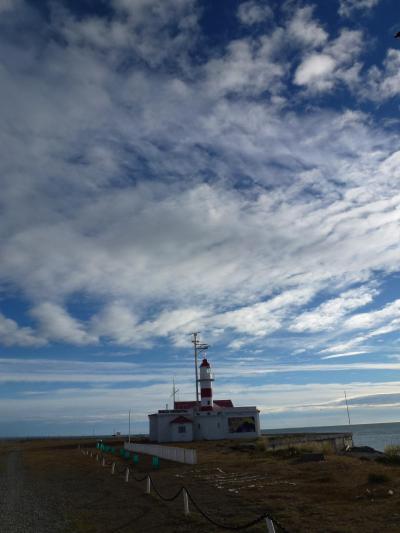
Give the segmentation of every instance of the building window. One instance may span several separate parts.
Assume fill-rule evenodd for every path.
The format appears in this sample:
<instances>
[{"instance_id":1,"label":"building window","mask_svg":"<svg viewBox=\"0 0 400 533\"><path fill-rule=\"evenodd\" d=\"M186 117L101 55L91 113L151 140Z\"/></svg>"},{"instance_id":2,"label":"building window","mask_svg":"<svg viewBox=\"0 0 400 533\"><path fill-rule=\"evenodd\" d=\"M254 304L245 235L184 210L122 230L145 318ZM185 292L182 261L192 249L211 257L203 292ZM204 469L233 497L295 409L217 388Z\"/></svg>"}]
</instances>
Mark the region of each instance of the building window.
<instances>
[{"instance_id":1,"label":"building window","mask_svg":"<svg viewBox=\"0 0 400 533\"><path fill-rule=\"evenodd\" d=\"M178 426L178 433L186 433L186 426L182 425L183 426Z\"/></svg>"},{"instance_id":2,"label":"building window","mask_svg":"<svg viewBox=\"0 0 400 533\"><path fill-rule=\"evenodd\" d=\"M243 416L241 417L232 417L228 418L228 425L229 433L239 433L252 432L256 432L256 428L255 417L251 416Z\"/></svg>"}]
</instances>

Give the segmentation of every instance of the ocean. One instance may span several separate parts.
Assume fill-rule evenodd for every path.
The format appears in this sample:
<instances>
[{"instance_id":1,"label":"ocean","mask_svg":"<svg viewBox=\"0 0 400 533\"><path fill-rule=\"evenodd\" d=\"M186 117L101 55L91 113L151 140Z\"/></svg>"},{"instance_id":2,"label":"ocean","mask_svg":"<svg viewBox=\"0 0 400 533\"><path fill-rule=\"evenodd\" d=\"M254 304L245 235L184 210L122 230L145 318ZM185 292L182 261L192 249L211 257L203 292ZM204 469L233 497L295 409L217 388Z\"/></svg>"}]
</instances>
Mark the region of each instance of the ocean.
<instances>
[{"instance_id":1,"label":"ocean","mask_svg":"<svg viewBox=\"0 0 400 533\"><path fill-rule=\"evenodd\" d=\"M379 451L384 451L385 446L390 445L400 445L400 422L394 423L359 424L351 425L329 426L297 428L289 428L269 430L262 430L262 434L301 433L311 433L315 432L322 433L349 432L353 434L353 442L355 446L369 446Z\"/></svg>"}]
</instances>

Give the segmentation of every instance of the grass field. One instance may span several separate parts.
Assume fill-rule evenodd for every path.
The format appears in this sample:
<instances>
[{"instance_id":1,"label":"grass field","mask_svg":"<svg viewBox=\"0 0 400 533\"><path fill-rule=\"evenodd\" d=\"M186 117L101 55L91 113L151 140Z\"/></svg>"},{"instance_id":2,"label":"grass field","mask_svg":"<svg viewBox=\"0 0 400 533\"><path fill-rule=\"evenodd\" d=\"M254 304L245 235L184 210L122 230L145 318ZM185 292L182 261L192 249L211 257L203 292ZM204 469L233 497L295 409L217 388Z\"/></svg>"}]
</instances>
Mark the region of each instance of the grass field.
<instances>
[{"instance_id":1,"label":"grass field","mask_svg":"<svg viewBox=\"0 0 400 533\"><path fill-rule=\"evenodd\" d=\"M150 471L158 490L165 496L173 495L182 484L188 488L202 509L218 521L226 524L239 525L248 521L265 511L269 511L292 533L347 533L400 532L400 467L331 454L320 462L298 463L296 458L284 453L266 453L261 445L254 450L241 451L232 441L195 443L200 461L194 466L161 461L159 469L153 470L150 457L142 455L136 470L137 476ZM44 509L47 497L62 518L65 533L160 532L187 532L222 531L211 525L192 508L189 518L184 516L182 497L170 503L162 502L153 491L150 496L145 494L145 482L125 481L122 473L111 476L110 467L103 467L95 459L82 454L77 449L78 441L60 441L45 440L2 444L0 476L4 475L4 463L11 450L19 449L27 482L34 480L41 495ZM79 444L95 451L93 439ZM266 525L262 523L247 531L266 531ZM122 467L124 460L117 458Z\"/></svg>"}]
</instances>

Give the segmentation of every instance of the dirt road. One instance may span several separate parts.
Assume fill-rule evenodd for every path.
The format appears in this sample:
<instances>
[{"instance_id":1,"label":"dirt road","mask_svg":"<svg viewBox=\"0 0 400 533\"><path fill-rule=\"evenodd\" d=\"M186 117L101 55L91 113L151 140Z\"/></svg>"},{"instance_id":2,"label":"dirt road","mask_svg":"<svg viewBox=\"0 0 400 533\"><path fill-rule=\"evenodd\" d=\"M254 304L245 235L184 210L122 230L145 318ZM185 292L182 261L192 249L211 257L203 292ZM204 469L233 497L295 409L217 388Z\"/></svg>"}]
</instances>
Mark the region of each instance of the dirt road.
<instances>
[{"instance_id":1,"label":"dirt road","mask_svg":"<svg viewBox=\"0 0 400 533\"><path fill-rule=\"evenodd\" d=\"M61 533L66 531L66 525L59 512L57 502L53 495L43 494L44 487L36 480L30 476L23 467L20 450L16 450L3 454L0 473L0 506L1 528L2 533L27 533L31 532L44 533Z\"/></svg>"}]
</instances>

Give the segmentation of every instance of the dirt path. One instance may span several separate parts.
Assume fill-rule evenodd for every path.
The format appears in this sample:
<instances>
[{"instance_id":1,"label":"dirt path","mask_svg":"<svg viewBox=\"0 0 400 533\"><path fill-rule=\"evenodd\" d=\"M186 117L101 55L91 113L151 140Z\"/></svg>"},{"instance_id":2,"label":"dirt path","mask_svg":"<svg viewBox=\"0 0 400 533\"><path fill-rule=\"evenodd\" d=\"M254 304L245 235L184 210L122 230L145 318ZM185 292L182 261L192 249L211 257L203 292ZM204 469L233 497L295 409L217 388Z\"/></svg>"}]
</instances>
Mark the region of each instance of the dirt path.
<instances>
[{"instance_id":1,"label":"dirt path","mask_svg":"<svg viewBox=\"0 0 400 533\"><path fill-rule=\"evenodd\" d=\"M58 448L23 445L20 450L0 450L0 533L182 533L203 533L206 523L195 518L188 520L183 519L183 499L167 504L161 501L153 494L149 496L145 494L145 484L132 481L127 485L124 481L124 474L110 475L110 468L103 468L95 459L84 456L74 447L62 447ZM213 533L216 529L207 527L207 531Z\"/></svg>"},{"instance_id":2,"label":"dirt path","mask_svg":"<svg viewBox=\"0 0 400 533\"><path fill-rule=\"evenodd\" d=\"M29 477L23 466L21 452L16 450L3 455L0 473L0 509L1 529L2 533L64 533L66 530L58 512L56 503L52 497L44 497L39 483Z\"/></svg>"}]
</instances>

